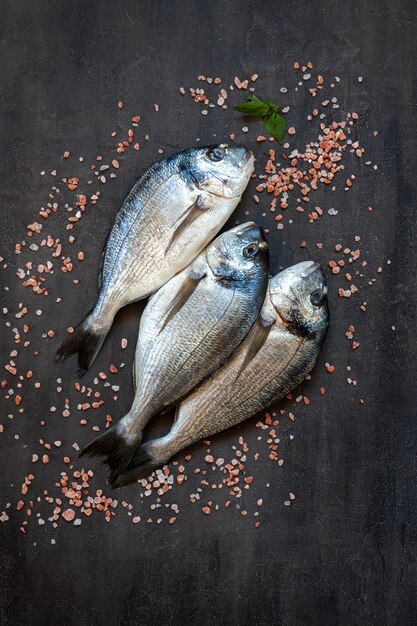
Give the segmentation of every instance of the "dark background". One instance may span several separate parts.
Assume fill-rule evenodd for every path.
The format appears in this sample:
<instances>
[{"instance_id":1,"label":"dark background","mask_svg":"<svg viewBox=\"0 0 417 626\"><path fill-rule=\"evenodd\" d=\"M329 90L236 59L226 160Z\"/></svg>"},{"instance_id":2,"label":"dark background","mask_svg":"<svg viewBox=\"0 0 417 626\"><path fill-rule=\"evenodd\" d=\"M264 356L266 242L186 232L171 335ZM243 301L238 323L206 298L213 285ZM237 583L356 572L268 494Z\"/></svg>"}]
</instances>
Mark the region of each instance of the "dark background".
<instances>
[{"instance_id":1,"label":"dark background","mask_svg":"<svg viewBox=\"0 0 417 626\"><path fill-rule=\"evenodd\" d=\"M415 217L416 18L417 2L380 0L332 1L204 1L32 2L1 2L0 64L2 121L0 130L2 254L11 266L0 278L11 291L2 291L3 305L15 312L20 301L43 309L43 317L30 316L34 337L52 326L58 332L54 341L40 343L43 353L34 366L43 391L32 395L25 413L6 425L10 404L4 403L0 441L2 486L0 510L11 501L10 520L1 525L1 623L6 624L196 624L371 625L416 624L416 444ZM74 383L75 361L70 360L56 373L51 358L67 326L78 321L95 300L97 270L103 242L122 199L137 177L158 157L158 147L169 153L186 146L222 138L244 124L230 110L203 117L191 99L179 96L178 87L199 86L196 75L221 76L228 85L257 71L261 96L291 103L290 123L302 129L308 107L291 90L284 96L279 94L280 85L296 86L292 63L311 60L321 73L340 76L344 85L341 112L357 110L361 117L358 133L378 171L356 166L356 186L348 193L321 195L325 217L313 226L295 211L283 231L277 231L265 197L257 208L249 191L236 216L242 219L244 207L270 231L274 269L313 256L326 263L338 241L351 243L360 234L363 258L368 259L362 294L346 302L336 296L342 280L331 282L332 327L317 369L302 390L314 400L307 411L296 406L297 422L282 429L297 436L284 450L285 466L258 462L251 498L264 498L260 529L235 511L223 509L211 516L201 515L200 505L188 506L190 488L175 491L171 499L182 509L175 526L134 524L121 513L108 524L93 516L77 528L61 520L57 530L32 523L24 536L18 531L23 518L15 510L24 476L32 470L31 452L39 436L39 419L46 414L48 436L62 439L68 451L75 440L84 445L92 436L73 421L49 415L57 375ZM38 172L58 167L60 175L86 173L75 157L68 168L61 162L65 148L89 162L101 153L106 160L114 143L109 133L127 127L132 114L143 117L139 133L149 132L150 139L138 153L129 152L115 180L102 188L103 201L84 218L77 234L86 256L78 292L60 275L50 287L51 296L41 300L18 285L14 272L21 264L12 251L47 198L53 179ZM116 378L123 391L112 415L122 416L132 400L130 368L140 305L133 305L119 315L112 336L117 347L122 336L129 337L129 349L122 355L128 366ZM216 454L229 450L239 433L256 442L253 419L239 429L215 438ZM63 467L51 465L35 469L42 486L52 484ZM356 326L361 348L353 352L343 333L351 322ZM106 343L94 367L96 373L113 359L111 340ZM9 331L2 326L4 363L13 347ZM104 470L95 464L97 487L105 484ZM134 501L136 487L131 487L119 497ZM327 360L336 366L330 378L323 365ZM56 292L64 298L64 309L54 305ZM289 490L297 495L293 504L284 506ZM326 216L331 205L340 210L337 217ZM359 382L356 389L345 381L349 374ZM361 301L368 302L366 315L357 309ZM318 389L325 384L327 394L320 400ZM201 462L205 448L194 446ZM305 238L308 250L300 250L299 243ZM293 403L287 401L281 405L291 411ZM368 289L367 279L378 278Z\"/></svg>"}]
</instances>

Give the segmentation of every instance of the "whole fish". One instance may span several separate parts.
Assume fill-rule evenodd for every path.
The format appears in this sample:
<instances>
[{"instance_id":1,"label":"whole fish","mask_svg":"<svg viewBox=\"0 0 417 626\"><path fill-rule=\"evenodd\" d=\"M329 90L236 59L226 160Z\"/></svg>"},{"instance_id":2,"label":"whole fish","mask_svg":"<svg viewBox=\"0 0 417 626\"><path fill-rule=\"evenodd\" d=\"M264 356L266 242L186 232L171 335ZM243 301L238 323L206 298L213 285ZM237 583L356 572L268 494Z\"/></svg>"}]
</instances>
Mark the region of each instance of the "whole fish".
<instances>
[{"instance_id":1,"label":"whole fish","mask_svg":"<svg viewBox=\"0 0 417 626\"><path fill-rule=\"evenodd\" d=\"M87 371L99 351L119 309L129 303L146 297L157 290L173 276L186 267L218 232L225 223L239 202L253 170L254 160L252 153L242 147L229 147L226 143L215 146L187 149L155 164L136 183L124 201L113 226L104 249L98 299L94 308L63 343L57 352L57 360L62 360L74 353L78 353L78 372L81 376Z\"/></svg>"},{"instance_id":2,"label":"whole fish","mask_svg":"<svg viewBox=\"0 0 417 626\"><path fill-rule=\"evenodd\" d=\"M141 319L135 361L136 393L130 412L112 428L90 443L82 454L106 456L110 471L110 484L126 468L142 439L143 430L151 418L177 403L205 378L221 366L250 330L258 315L263 303L268 283L268 247L261 228L250 222L225 232L204 250L191 265L169 281L149 300Z\"/></svg>"},{"instance_id":3,"label":"whole fish","mask_svg":"<svg viewBox=\"0 0 417 626\"><path fill-rule=\"evenodd\" d=\"M147 476L153 471L164 464L176 453L200 439L206 438L239 423L269 407L287 394L305 378L314 366L327 332L329 317L325 279L319 265L309 261L300 263L283 271L270 280L266 297L259 317L245 339L226 363L179 405L173 427L166 436L147 442L138 448L127 470L112 484L115 488Z\"/></svg>"}]
</instances>

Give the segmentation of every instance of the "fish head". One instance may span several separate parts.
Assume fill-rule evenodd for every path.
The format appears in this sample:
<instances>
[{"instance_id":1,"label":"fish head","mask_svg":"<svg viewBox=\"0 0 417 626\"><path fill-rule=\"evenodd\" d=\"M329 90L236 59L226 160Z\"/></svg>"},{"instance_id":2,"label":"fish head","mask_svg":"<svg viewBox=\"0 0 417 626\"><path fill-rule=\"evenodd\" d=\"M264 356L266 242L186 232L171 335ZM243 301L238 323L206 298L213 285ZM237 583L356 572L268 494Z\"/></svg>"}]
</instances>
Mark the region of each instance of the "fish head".
<instances>
[{"instance_id":1,"label":"fish head","mask_svg":"<svg viewBox=\"0 0 417 626\"><path fill-rule=\"evenodd\" d=\"M289 330L304 337L322 336L326 332L329 321L329 312L327 298L327 286L323 272L319 264L312 261L305 261L292 266L279 273L269 281L268 291L277 319Z\"/></svg>"},{"instance_id":2,"label":"fish head","mask_svg":"<svg viewBox=\"0 0 417 626\"><path fill-rule=\"evenodd\" d=\"M263 229L252 221L231 229L218 236L206 250L207 261L214 275L219 278L237 281L251 280L256 276L267 276L269 264L269 252Z\"/></svg>"},{"instance_id":3,"label":"fish head","mask_svg":"<svg viewBox=\"0 0 417 626\"><path fill-rule=\"evenodd\" d=\"M221 199L240 198L248 183L254 168L254 157L252 152L243 147L222 144L192 149L187 152L186 175L191 176L194 182L199 189Z\"/></svg>"}]
</instances>

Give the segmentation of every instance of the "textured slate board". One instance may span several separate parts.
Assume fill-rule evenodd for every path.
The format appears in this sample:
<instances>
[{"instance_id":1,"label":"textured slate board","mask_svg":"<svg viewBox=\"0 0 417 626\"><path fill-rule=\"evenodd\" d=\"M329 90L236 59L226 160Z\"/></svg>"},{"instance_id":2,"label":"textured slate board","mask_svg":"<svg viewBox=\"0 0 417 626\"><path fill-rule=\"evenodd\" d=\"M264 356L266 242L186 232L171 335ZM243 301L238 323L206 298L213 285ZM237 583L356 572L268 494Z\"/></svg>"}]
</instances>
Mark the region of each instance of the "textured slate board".
<instances>
[{"instance_id":1,"label":"textured slate board","mask_svg":"<svg viewBox=\"0 0 417 626\"><path fill-rule=\"evenodd\" d=\"M315 401L308 411L300 411L296 427L284 426L282 431L295 433L295 442L284 450L285 465L279 470L270 463L256 464L257 482L251 497L265 499L259 530L236 512L222 511L208 517L188 505L188 492L177 490L174 499L183 511L174 527L133 525L122 514L106 525L99 517L77 528L60 524L52 547L50 526L21 535L15 518L1 526L1 619L3 624L184 624L294 625L413 624L416 619L416 504L415 311L416 164L415 141L416 85L414 74L416 2L408 1L257 2L122 2L3 3L0 45L2 122L0 130L2 250L19 267L11 251L44 200L47 186L39 171L58 164L65 148L91 159L111 148L110 132L138 110L152 138L135 157L128 157L115 182L107 187L99 215L91 212L78 236L88 255L77 301L70 289L64 313L56 308L53 297L42 301L43 317L30 321L34 335L59 322L61 331L85 312L94 300L97 268L104 240L120 202L138 175L156 158L158 146L170 153L183 146L227 135L231 118L218 113L203 118L190 100L178 98L178 85L196 85L198 73L232 78L257 71L262 77L262 94L272 98L281 85L293 80L292 62L311 59L318 68L340 75L348 86L342 108L355 101L363 116L362 133L380 170L372 177L362 169L351 192L337 195L339 216L306 228L306 220L294 215L294 226L279 232L269 212L263 217L246 195L251 214L270 230L274 270L312 255L325 259L336 242L363 236L363 250L374 277L378 265L385 266L375 285L366 292L367 315L331 294L333 325L313 381L302 387ZM54 401L53 382L57 376L46 349L35 370L46 391L35 395L36 404L0 438L2 485L1 504L16 500L17 486L32 468L27 448L40 436L39 421ZM124 359L131 363L139 305L131 306L119 315L112 336L115 344L124 335L130 340ZM62 441L87 440L76 420L63 425L48 418L46 436L56 436L59 425ZM133 397L128 366L117 379L125 390L113 412L121 416ZM18 288L1 296L13 311L24 297L35 307L39 301ZM349 322L360 328L361 349L353 354L343 334ZM35 470L46 486L56 478L52 464ZM216 438L216 452L229 450L234 433L226 433ZM111 360L111 340L99 355L98 368ZM357 390L346 384L348 362L359 382ZM328 360L335 364L337 374L330 380L322 365ZM306 113L293 108L291 121L300 127ZM255 442L254 420L239 431ZM116 100L122 99L128 112L117 122ZM60 369L63 377L73 376L73 360ZM293 506L282 505L290 490L298 495ZM324 401L318 401L318 388L323 384L329 389ZM4 336L5 356L11 350L9 330ZM370 142L372 129L381 131L378 141ZM317 241L324 242L323 256L314 248ZM309 244L306 252L297 247L304 238ZM160 113L152 114L153 102L160 103ZM21 435L22 447L13 440L15 432ZM369 203L376 208L372 215L365 210ZM59 338L48 344L52 354ZM236 217L243 218L244 202ZM2 418L11 410L5 403Z\"/></svg>"}]
</instances>

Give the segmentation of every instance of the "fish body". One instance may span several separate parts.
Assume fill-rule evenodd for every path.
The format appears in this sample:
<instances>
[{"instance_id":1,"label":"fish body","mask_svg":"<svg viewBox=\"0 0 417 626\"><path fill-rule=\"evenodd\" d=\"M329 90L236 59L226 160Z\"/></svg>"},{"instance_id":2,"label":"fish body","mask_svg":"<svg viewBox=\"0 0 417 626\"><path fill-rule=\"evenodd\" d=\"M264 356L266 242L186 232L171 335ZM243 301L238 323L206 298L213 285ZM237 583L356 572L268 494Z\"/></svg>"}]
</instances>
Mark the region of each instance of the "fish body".
<instances>
[{"instance_id":1,"label":"fish body","mask_svg":"<svg viewBox=\"0 0 417 626\"><path fill-rule=\"evenodd\" d=\"M136 183L126 198L117 216L104 249L98 299L94 308L65 341L57 352L57 359L61 360L74 353L78 353L78 371L81 376L90 366L97 354L112 324L115 315L120 308L131 302L147 297L158 289L173 276L187 266L219 231L232 213L239 201L252 173L254 160L252 153L241 147L229 147L225 144L210 147L189 149L154 164Z\"/></svg>"},{"instance_id":2,"label":"fish body","mask_svg":"<svg viewBox=\"0 0 417 626\"><path fill-rule=\"evenodd\" d=\"M167 282L148 302L141 319L135 361L136 393L130 412L112 428L87 446L85 453L92 455L105 455L110 468L110 481L114 481L124 470L142 439L143 430L150 419L178 402L215 370L221 366L250 330L263 304L268 283L268 251L266 242L261 228L251 222L232 229L221 235L199 255L191 265Z\"/></svg>"},{"instance_id":3,"label":"fish body","mask_svg":"<svg viewBox=\"0 0 417 626\"><path fill-rule=\"evenodd\" d=\"M248 335L226 363L179 405L173 427L165 437L150 441L139 447L127 469L115 482L114 486L122 486L147 475L165 463L176 453L200 439L205 438L237 424L273 405L304 380L313 367L320 352L328 327L329 317L324 276L318 265L311 262L303 262L285 270L270 280L266 297L260 315Z\"/></svg>"}]
</instances>

